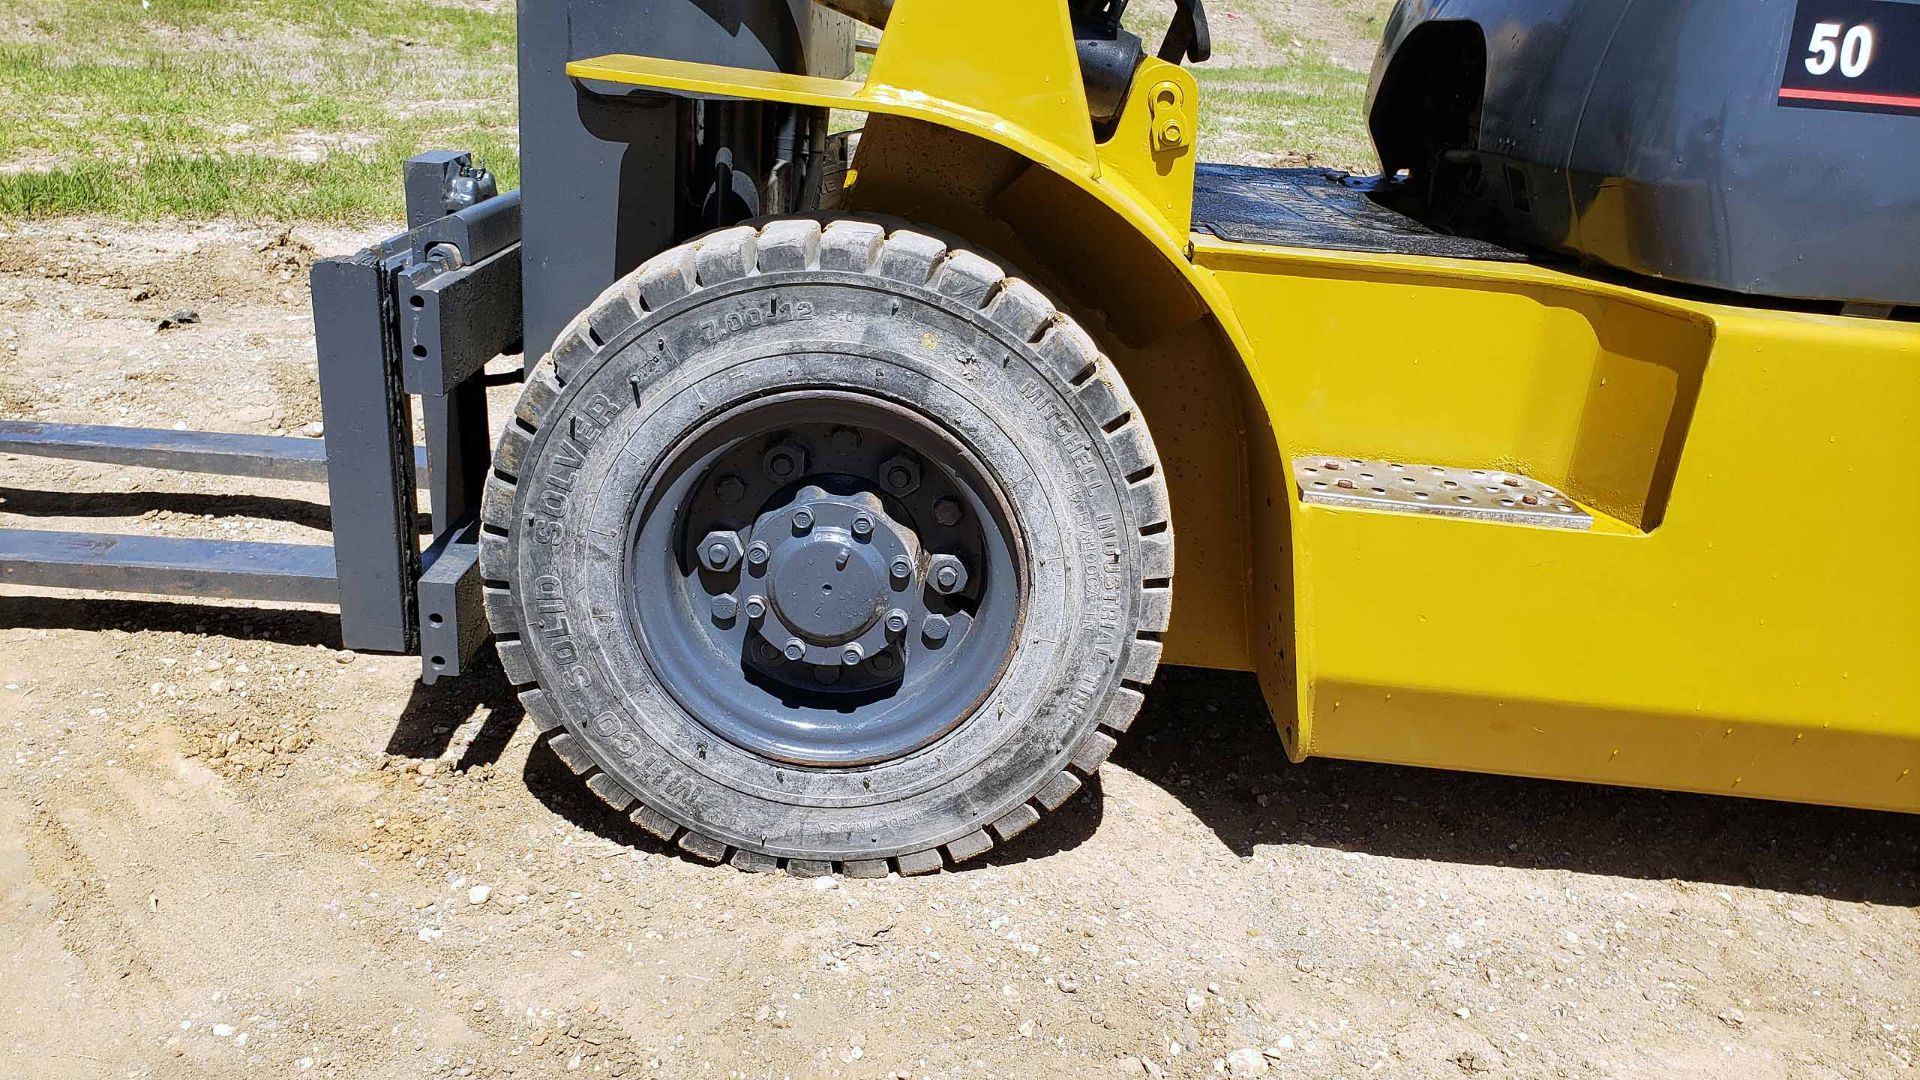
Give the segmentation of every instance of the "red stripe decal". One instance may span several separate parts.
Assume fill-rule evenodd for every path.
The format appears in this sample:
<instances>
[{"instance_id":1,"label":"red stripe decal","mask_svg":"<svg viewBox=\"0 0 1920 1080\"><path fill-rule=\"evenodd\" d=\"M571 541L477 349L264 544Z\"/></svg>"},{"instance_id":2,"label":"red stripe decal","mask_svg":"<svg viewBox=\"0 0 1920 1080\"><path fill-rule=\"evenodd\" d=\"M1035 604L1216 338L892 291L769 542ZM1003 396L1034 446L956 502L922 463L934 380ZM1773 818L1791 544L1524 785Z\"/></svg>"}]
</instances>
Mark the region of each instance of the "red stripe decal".
<instances>
[{"instance_id":1,"label":"red stripe decal","mask_svg":"<svg viewBox=\"0 0 1920 1080\"><path fill-rule=\"evenodd\" d=\"M1810 100L1916 108L1920 108L1920 96L1865 93L1783 87L1779 91L1779 97Z\"/></svg>"}]
</instances>

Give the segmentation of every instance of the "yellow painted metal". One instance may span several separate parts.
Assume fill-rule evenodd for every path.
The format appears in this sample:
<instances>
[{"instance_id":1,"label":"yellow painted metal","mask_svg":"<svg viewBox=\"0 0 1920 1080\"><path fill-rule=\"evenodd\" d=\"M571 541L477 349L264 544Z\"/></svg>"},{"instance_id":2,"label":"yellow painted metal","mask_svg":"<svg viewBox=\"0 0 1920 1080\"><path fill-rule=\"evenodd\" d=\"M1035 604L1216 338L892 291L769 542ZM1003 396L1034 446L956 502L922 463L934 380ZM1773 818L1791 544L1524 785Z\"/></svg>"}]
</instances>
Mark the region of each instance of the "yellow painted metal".
<instances>
[{"instance_id":1,"label":"yellow painted metal","mask_svg":"<svg viewBox=\"0 0 1920 1080\"><path fill-rule=\"evenodd\" d=\"M1149 57L1136 75L1112 135L1096 149L1107 186L1123 194L1127 202L1148 210L1172 235L1185 236L1190 226L1196 152L1195 139L1199 95L1193 76L1181 67Z\"/></svg>"},{"instance_id":2,"label":"yellow painted metal","mask_svg":"<svg viewBox=\"0 0 1920 1080\"><path fill-rule=\"evenodd\" d=\"M1130 135L1148 121L1134 118L1124 143L1117 137L1097 147L1086 105L1066 4L1025 0L981 0L963 4L937 0L897 0L866 80L841 80L616 54L570 62L566 71L575 79L646 87L684 94L753 99L910 117L953 128L1010 149L1075 182L1154 240L1167 258L1184 261L1191 195L1192 143L1156 147L1152 139ZM1149 59L1129 100L1142 100L1150 89L1169 82L1184 99L1162 109L1168 119L1184 118L1186 131L1196 131L1198 95L1191 76L1176 66ZM1168 196L1184 169L1185 196Z\"/></svg>"},{"instance_id":3,"label":"yellow painted metal","mask_svg":"<svg viewBox=\"0 0 1920 1080\"><path fill-rule=\"evenodd\" d=\"M953 220L995 222L998 248L1057 262L1068 246L1046 224L1098 222L1123 237L1082 235L1104 271L1192 290L1174 299L1158 283L1116 302L1117 356L1169 461L1182 556L1169 660L1255 668L1292 752L1918 811L1920 803L1920 501L1903 496L1900 472L1920 458L1920 326L1702 303L1533 266L1241 245L1189 234L1193 152L1199 94L1185 71L1149 60L1112 135L1096 142L1086 115L1064 2L898 0L868 81L851 83L614 55L570 65L573 76L691 93L863 110L957 131L1030 161L1063 184L1011 170ZM1300 505L1290 474L1294 455L1328 453L1519 470L1562 487L1597 516L1591 533ZM1188 538L1198 524L1230 537L1190 563ZM923 199L899 167L873 189ZM1244 457L1212 471L1222 442L1244 434ZM1211 325L1193 326L1172 313L1195 301ZM1237 383L1242 412L1235 431L1225 401ZM1200 399L1182 400L1181 385L1209 388ZM1169 314L1128 322L1137 307ZM1246 478L1240 500L1220 485Z\"/></svg>"},{"instance_id":4,"label":"yellow painted metal","mask_svg":"<svg viewBox=\"0 0 1920 1080\"><path fill-rule=\"evenodd\" d=\"M1292 504L1294 624L1297 678L1294 752L1917 811L1920 807L1920 507L1901 475L1920 460L1920 325L1698 303L1526 265L1271 248L1197 240L1195 262L1218 276L1251 340L1258 377L1280 392L1269 407L1284 451L1513 468L1560 485L1599 517L1591 534Z\"/></svg>"}]
</instances>

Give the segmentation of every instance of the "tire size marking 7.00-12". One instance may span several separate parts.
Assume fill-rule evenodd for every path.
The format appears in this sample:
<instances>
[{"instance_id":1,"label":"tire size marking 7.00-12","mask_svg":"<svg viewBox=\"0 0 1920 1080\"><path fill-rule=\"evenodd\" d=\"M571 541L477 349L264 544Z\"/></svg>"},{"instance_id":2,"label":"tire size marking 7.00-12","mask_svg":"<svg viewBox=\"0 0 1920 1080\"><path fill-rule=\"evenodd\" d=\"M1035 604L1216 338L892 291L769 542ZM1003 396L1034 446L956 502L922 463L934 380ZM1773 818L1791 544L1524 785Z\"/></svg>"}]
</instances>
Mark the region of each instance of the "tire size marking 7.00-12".
<instances>
[{"instance_id":1,"label":"tire size marking 7.00-12","mask_svg":"<svg viewBox=\"0 0 1920 1080\"><path fill-rule=\"evenodd\" d=\"M1920 3L1912 0L1799 0L1786 41L1777 100L1780 105L1801 108L1920 115Z\"/></svg>"}]
</instances>

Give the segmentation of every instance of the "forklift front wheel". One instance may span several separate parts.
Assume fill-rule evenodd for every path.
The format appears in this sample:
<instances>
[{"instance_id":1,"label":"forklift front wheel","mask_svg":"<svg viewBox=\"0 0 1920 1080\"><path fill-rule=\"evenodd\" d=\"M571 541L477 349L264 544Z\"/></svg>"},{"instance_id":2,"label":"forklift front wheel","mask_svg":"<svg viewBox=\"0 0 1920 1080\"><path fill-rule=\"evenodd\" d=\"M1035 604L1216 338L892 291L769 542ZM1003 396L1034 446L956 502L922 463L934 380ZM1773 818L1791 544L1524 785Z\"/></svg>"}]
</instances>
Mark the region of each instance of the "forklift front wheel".
<instances>
[{"instance_id":1,"label":"forklift front wheel","mask_svg":"<svg viewBox=\"0 0 1920 1080\"><path fill-rule=\"evenodd\" d=\"M501 440L484 506L482 571L504 668L556 755L617 811L692 855L749 869L863 875L924 872L980 855L1067 800L1102 763L1139 708L1168 618L1173 551L1164 478L1143 421L1116 373L1085 332L1034 289L987 259L919 233L860 220L783 219L714 233L655 258L602 294L537 366Z\"/></svg>"}]
</instances>

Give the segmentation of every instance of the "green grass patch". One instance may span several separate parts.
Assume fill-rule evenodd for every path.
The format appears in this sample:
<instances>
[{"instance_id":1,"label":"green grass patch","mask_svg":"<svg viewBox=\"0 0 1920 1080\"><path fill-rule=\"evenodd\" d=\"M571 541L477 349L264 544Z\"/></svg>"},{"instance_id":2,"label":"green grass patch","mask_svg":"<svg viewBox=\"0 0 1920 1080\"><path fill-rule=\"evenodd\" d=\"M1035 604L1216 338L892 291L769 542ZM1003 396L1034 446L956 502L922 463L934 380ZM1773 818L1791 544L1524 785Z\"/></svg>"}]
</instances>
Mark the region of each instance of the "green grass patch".
<instances>
[{"instance_id":1,"label":"green grass patch","mask_svg":"<svg viewBox=\"0 0 1920 1080\"><path fill-rule=\"evenodd\" d=\"M0 219L44 218L74 215L99 215L130 220L234 218L253 220L355 223L375 219L397 219L404 213L398 166L407 156L448 143L437 135L408 138L389 137L360 151L332 153L322 161L310 162L260 154L219 151L191 154L171 151L139 156L128 162L88 159L77 164L0 175ZM479 130L458 144L496 165L503 190L518 184L518 159L511 141Z\"/></svg>"},{"instance_id":2,"label":"green grass patch","mask_svg":"<svg viewBox=\"0 0 1920 1080\"><path fill-rule=\"evenodd\" d=\"M0 32L0 114L23 119L0 127L0 220L87 213L132 219L232 217L362 222L396 218L403 210L398 164L409 154L431 148L474 149L509 185L518 181L513 11L449 6L418 0L154 0L146 10L127 0L14 0Z\"/></svg>"},{"instance_id":3,"label":"green grass patch","mask_svg":"<svg viewBox=\"0 0 1920 1080\"><path fill-rule=\"evenodd\" d=\"M1339 44L1348 55L1356 50L1356 40L1343 35L1338 43L1317 40L1287 19L1279 5L1255 2L1236 6L1237 22L1223 9L1213 11L1214 58L1191 68L1200 87L1199 155L1203 161L1275 166L1317 164L1370 173L1378 168L1362 113L1367 74L1332 59L1330 45ZM1378 40L1380 22L1394 0L1311 0L1339 14L1364 41ZM1171 5L1133 5L1126 23L1153 51L1161 39Z\"/></svg>"},{"instance_id":4,"label":"green grass patch","mask_svg":"<svg viewBox=\"0 0 1920 1080\"><path fill-rule=\"evenodd\" d=\"M1321 164L1363 172L1378 168L1362 113L1366 75L1298 50L1289 50L1279 64L1216 68L1204 65L1194 69L1201 95L1200 153L1203 160L1273 165Z\"/></svg>"},{"instance_id":5,"label":"green grass patch","mask_svg":"<svg viewBox=\"0 0 1920 1080\"><path fill-rule=\"evenodd\" d=\"M1333 8L1344 16L1359 38L1370 43L1377 43L1383 35L1386 21L1394 6L1393 0L1329 0Z\"/></svg>"},{"instance_id":6,"label":"green grass patch","mask_svg":"<svg viewBox=\"0 0 1920 1080\"><path fill-rule=\"evenodd\" d=\"M518 180L514 18L512 6L402 0L152 0L143 10L138 0L8 0L0 32L0 202L0 221L87 214L132 220L209 218L354 223L395 220L403 214L399 162L424 148L474 149L508 187ZM1194 69L1202 89L1201 152L1206 159L1266 164L1319 163L1364 170L1374 163L1360 114L1365 75L1336 64L1262 8L1257 25L1245 28L1259 44ZM1360 24L1376 24L1389 0L1324 0ZM1143 26L1150 43L1158 40L1158 26Z\"/></svg>"}]
</instances>

